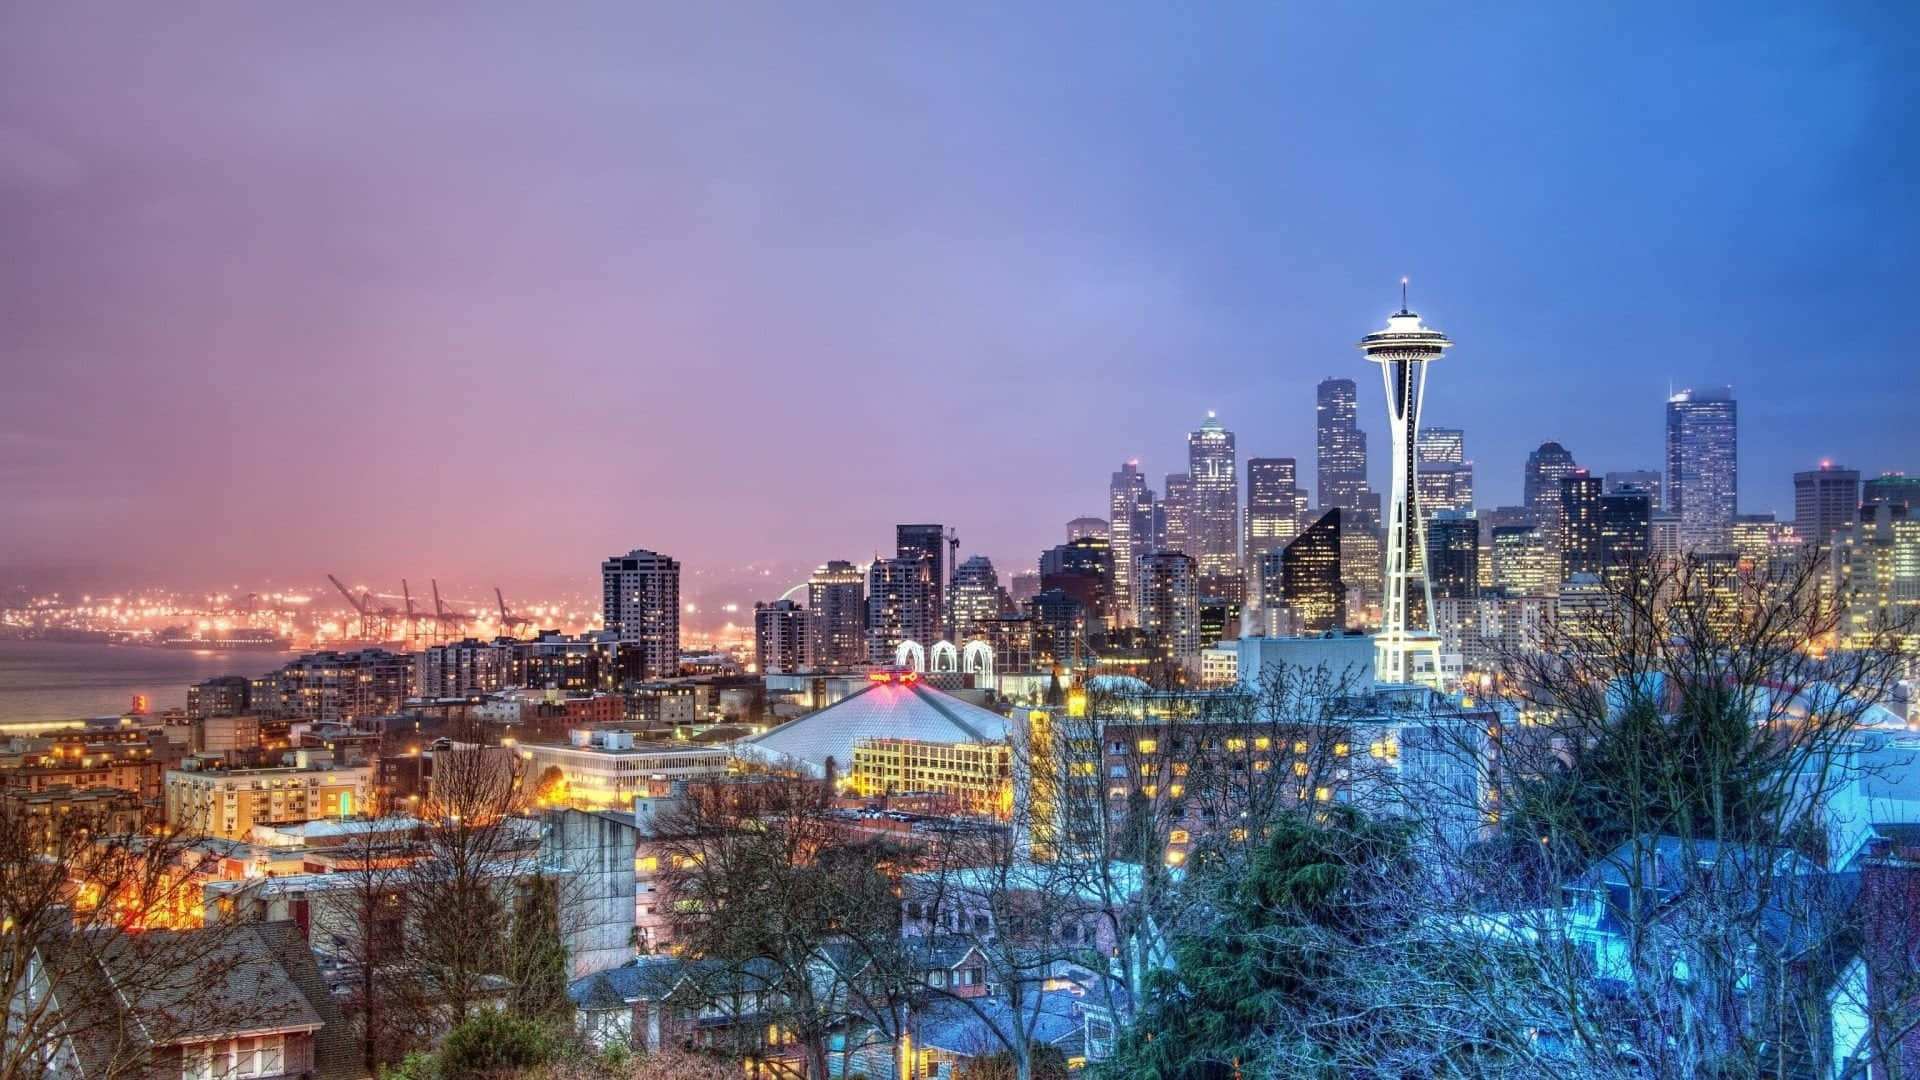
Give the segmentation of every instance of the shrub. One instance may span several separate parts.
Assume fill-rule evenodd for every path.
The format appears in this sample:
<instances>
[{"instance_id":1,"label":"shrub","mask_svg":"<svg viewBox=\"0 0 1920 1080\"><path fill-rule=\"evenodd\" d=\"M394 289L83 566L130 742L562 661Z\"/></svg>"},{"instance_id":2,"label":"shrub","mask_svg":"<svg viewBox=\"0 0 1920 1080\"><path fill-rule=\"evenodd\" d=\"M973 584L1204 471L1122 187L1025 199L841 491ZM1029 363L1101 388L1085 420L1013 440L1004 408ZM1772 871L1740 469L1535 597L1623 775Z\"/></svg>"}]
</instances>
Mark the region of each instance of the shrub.
<instances>
[{"instance_id":1,"label":"shrub","mask_svg":"<svg viewBox=\"0 0 1920 1080\"><path fill-rule=\"evenodd\" d=\"M448 1034L439 1054L439 1071L444 1080L470 1080L539 1065L552 1058L556 1045L553 1032L543 1022L518 1017L503 1011L483 1010L456 1024Z\"/></svg>"}]
</instances>

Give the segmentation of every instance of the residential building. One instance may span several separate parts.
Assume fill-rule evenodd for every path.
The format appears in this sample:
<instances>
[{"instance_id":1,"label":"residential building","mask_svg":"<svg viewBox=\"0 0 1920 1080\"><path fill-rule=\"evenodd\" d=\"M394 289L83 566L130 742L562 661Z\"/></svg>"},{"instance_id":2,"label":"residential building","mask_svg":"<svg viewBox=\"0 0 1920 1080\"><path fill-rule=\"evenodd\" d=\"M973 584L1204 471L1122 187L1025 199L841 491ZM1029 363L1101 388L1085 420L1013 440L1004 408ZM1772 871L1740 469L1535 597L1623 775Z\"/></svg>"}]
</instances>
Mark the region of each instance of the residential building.
<instances>
[{"instance_id":1,"label":"residential building","mask_svg":"<svg viewBox=\"0 0 1920 1080\"><path fill-rule=\"evenodd\" d=\"M761 674L797 672L807 665L806 650L810 612L791 599L780 599L770 603L762 602L755 605L756 668Z\"/></svg>"},{"instance_id":2,"label":"residential building","mask_svg":"<svg viewBox=\"0 0 1920 1080\"><path fill-rule=\"evenodd\" d=\"M1159 656L1186 667L1197 665L1201 643L1199 616L1199 586L1195 559L1179 552L1158 552L1147 557L1142 568L1141 628L1147 633Z\"/></svg>"},{"instance_id":3,"label":"residential building","mask_svg":"<svg viewBox=\"0 0 1920 1080\"><path fill-rule=\"evenodd\" d=\"M430 645L415 655L415 696L431 699L475 696L493 693L518 685L515 660L517 645L511 638L487 642L469 638L456 642Z\"/></svg>"},{"instance_id":4,"label":"residential building","mask_svg":"<svg viewBox=\"0 0 1920 1080\"><path fill-rule=\"evenodd\" d=\"M254 711L294 721L350 724L356 719L398 713L410 694L415 669L411 657L376 648L348 652L325 651L303 655L253 685L249 695Z\"/></svg>"},{"instance_id":5,"label":"residential building","mask_svg":"<svg viewBox=\"0 0 1920 1080\"><path fill-rule=\"evenodd\" d=\"M184 768L167 770L164 781L167 822L170 826L227 839L244 839L255 825L302 822L325 818L346 819L374 810L374 766L340 767L298 752L292 765L249 768Z\"/></svg>"},{"instance_id":6,"label":"residential building","mask_svg":"<svg viewBox=\"0 0 1920 1080\"><path fill-rule=\"evenodd\" d=\"M671 557L637 548L626 555L609 557L602 565L604 625L621 647L637 652L639 667L636 677L649 678L670 677L678 673L680 648L679 623L681 613L679 564Z\"/></svg>"},{"instance_id":7,"label":"residential building","mask_svg":"<svg viewBox=\"0 0 1920 1080\"><path fill-rule=\"evenodd\" d=\"M844 560L833 560L816 569L809 578L807 607L809 624L807 662L817 670L850 668L865 664L868 656L867 639L866 575L852 563Z\"/></svg>"},{"instance_id":8,"label":"residential building","mask_svg":"<svg viewBox=\"0 0 1920 1080\"><path fill-rule=\"evenodd\" d=\"M878 665L893 664L896 650L903 642L913 641L926 648L936 640L938 621L935 610L938 600L931 578L932 566L925 557L876 558L867 571L867 663Z\"/></svg>"}]
</instances>

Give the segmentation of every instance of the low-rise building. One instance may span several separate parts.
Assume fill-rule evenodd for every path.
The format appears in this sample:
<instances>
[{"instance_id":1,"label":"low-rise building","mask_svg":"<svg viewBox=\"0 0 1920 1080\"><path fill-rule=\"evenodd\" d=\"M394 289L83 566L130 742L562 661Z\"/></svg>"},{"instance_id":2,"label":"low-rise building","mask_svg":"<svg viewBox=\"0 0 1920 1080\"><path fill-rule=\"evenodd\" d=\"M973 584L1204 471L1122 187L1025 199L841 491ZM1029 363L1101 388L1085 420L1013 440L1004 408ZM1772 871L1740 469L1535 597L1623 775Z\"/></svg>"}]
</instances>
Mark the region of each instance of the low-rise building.
<instances>
[{"instance_id":1,"label":"low-rise building","mask_svg":"<svg viewBox=\"0 0 1920 1080\"><path fill-rule=\"evenodd\" d=\"M725 775L730 766L727 748L680 741L637 741L632 731L578 729L570 732L567 742L527 742L520 747L530 782L546 790L548 769L556 769L564 787L555 791L557 803L579 809L617 809L629 806L635 796L649 795L656 783Z\"/></svg>"},{"instance_id":2,"label":"low-rise building","mask_svg":"<svg viewBox=\"0 0 1920 1080\"><path fill-rule=\"evenodd\" d=\"M923 791L952 797L967 813L1006 818L1012 810L1011 768L1012 748L1007 741L965 742L927 742L914 739L884 737L861 740L854 745L850 785L859 796L870 797Z\"/></svg>"},{"instance_id":3,"label":"low-rise building","mask_svg":"<svg viewBox=\"0 0 1920 1080\"><path fill-rule=\"evenodd\" d=\"M327 818L346 818L373 811L373 766L344 767L313 763L313 758L300 753L292 765L258 768L185 768L168 770L165 779L166 819L174 827L231 839L246 838L255 825L298 822Z\"/></svg>"}]
</instances>

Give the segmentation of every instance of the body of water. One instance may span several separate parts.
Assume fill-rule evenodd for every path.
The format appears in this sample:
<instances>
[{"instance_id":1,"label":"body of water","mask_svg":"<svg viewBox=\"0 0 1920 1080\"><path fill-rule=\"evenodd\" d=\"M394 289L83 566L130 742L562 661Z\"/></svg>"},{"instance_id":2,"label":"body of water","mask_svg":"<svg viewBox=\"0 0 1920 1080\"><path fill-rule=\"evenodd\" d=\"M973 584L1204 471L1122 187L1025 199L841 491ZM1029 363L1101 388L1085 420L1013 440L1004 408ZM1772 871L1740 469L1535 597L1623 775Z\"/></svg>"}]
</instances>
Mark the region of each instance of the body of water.
<instances>
[{"instance_id":1,"label":"body of water","mask_svg":"<svg viewBox=\"0 0 1920 1080\"><path fill-rule=\"evenodd\" d=\"M253 676L278 668L295 654L267 651L202 652L145 647L0 639L0 720L53 720L124 714L136 694L145 694L153 711L184 705L188 686L212 676L230 674Z\"/></svg>"}]
</instances>

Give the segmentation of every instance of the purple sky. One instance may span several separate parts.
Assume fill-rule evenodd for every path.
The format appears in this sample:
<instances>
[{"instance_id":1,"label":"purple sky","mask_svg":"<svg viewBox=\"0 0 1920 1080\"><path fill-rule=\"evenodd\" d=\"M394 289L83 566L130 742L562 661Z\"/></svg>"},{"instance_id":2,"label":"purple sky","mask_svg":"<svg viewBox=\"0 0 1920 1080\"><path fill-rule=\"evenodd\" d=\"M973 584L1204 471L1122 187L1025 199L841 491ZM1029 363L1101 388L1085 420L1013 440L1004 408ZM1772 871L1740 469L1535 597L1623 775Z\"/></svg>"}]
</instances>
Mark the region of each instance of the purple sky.
<instances>
[{"instance_id":1,"label":"purple sky","mask_svg":"<svg viewBox=\"0 0 1920 1080\"><path fill-rule=\"evenodd\" d=\"M1911 422L1920 381L1902 336L1920 277L1913 181L1920 155L1914 4L1848 5L1827 13L1754 14L1751 5L1555 5L1501 20L1461 20L1458 5L1186 7L904 5L249 5L13 4L0 30L0 567L102 567L184 578L257 574L585 581L602 554L646 545L700 567L767 557L796 565L871 554L898 520L946 521L1007 570L1022 568L1078 514L1103 510L1106 474L1131 455L1155 478L1184 467L1182 433L1216 407L1247 455L1312 457L1312 384L1329 373L1361 378L1364 424L1382 430L1379 382L1350 346L1390 311L1399 275L1413 275L1415 307L1460 343L1432 379L1428 418L1465 429L1485 502L1516 502L1525 451L1555 437L1595 470L1658 466L1666 386L1733 381L1742 406L1742 509L1790 509L1790 472L1828 455L1868 472L1920 468Z\"/></svg>"}]
</instances>

